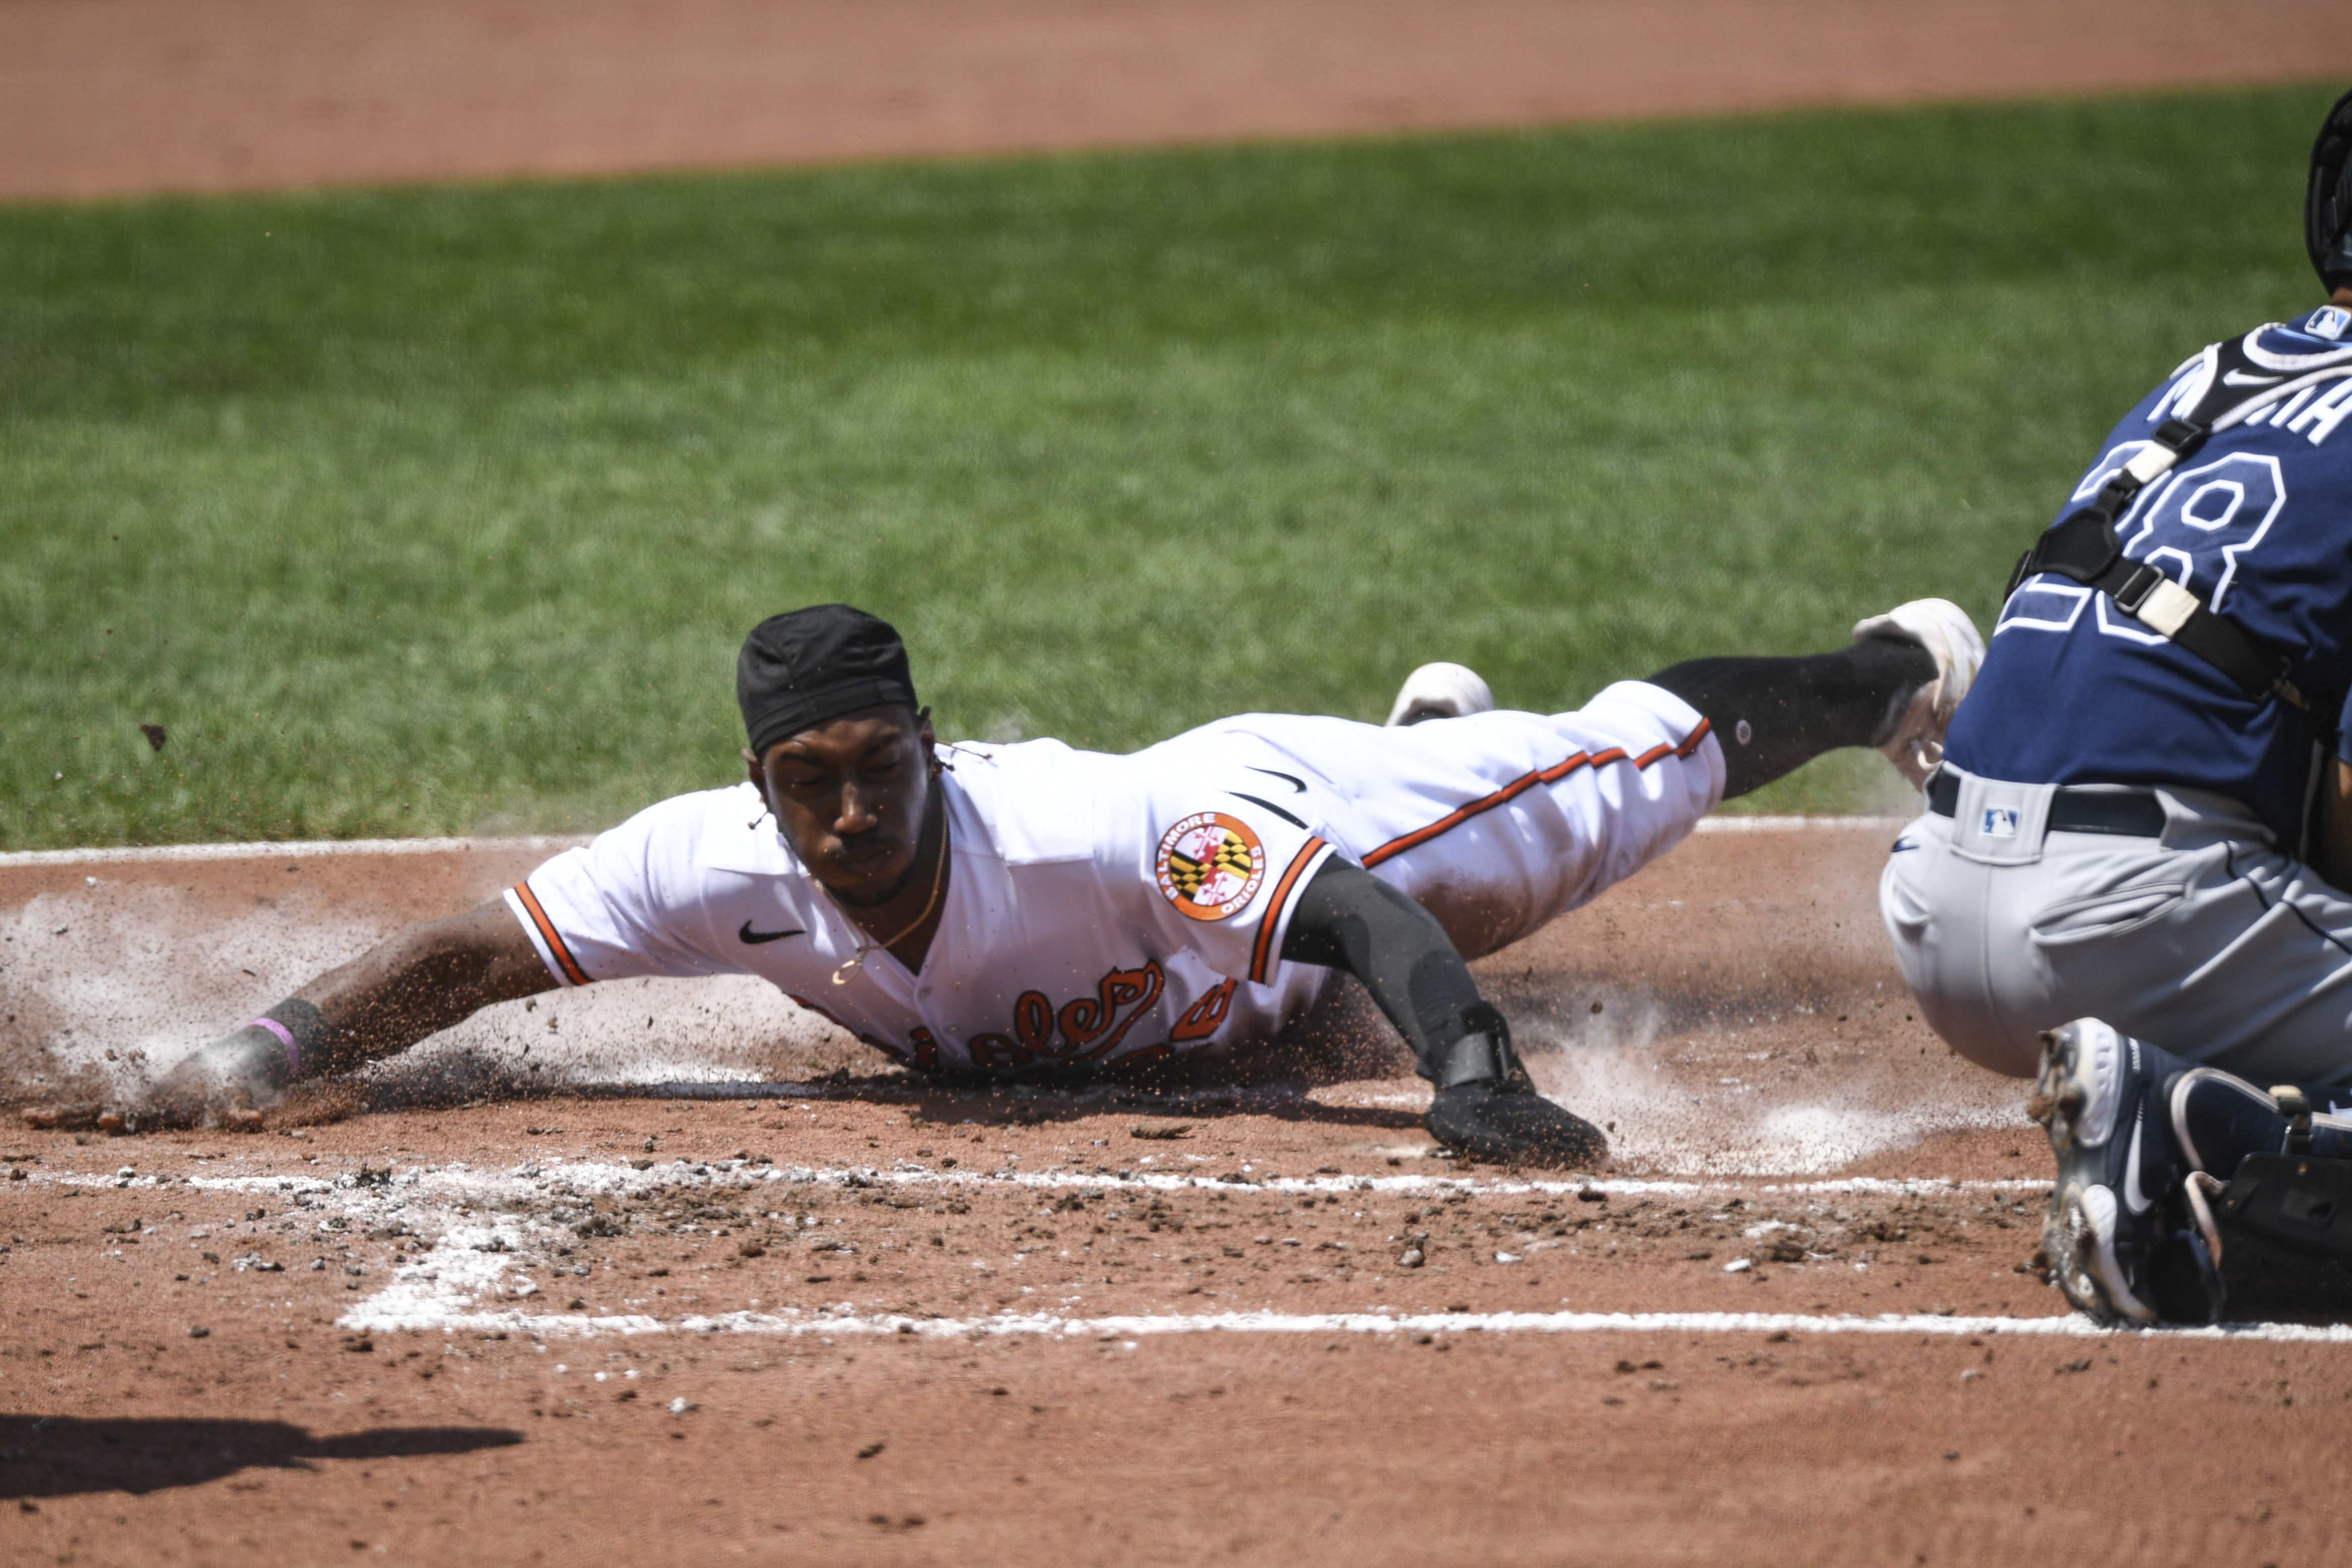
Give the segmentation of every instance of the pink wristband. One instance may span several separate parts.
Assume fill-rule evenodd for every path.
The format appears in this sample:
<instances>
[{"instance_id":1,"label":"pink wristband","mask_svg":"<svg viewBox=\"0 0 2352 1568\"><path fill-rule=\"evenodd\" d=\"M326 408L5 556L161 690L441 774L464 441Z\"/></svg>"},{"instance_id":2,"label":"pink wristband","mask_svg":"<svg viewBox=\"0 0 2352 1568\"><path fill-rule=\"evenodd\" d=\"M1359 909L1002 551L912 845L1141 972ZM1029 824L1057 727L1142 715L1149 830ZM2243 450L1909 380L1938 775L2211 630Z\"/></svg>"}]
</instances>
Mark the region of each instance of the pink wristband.
<instances>
[{"instance_id":1,"label":"pink wristband","mask_svg":"<svg viewBox=\"0 0 2352 1568\"><path fill-rule=\"evenodd\" d=\"M265 1016L252 1019L247 1026L258 1026L276 1037L283 1045L287 1054L290 1077L299 1075L299 1050L292 1033L287 1026L276 1020Z\"/></svg>"}]
</instances>

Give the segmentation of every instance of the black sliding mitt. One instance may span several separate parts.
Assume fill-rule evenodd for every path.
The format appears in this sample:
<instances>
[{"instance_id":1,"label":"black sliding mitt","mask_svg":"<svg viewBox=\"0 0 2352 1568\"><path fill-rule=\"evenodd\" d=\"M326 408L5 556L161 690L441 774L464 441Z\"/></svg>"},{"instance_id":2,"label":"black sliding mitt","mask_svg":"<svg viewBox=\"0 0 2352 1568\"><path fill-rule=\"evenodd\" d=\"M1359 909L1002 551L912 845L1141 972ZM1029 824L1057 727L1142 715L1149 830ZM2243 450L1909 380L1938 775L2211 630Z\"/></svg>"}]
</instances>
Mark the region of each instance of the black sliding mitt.
<instances>
[{"instance_id":1,"label":"black sliding mitt","mask_svg":"<svg viewBox=\"0 0 2352 1568\"><path fill-rule=\"evenodd\" d=\"M1507 1023L1498 1010L1483 1002L1465 1011L1462 1020L1473 1027L1440 1053L1431 1075L1438 1089L1424 1123L1444 1146L1474 1158L1509 1164L1590 1168L1607 1159L1608 1145L1601 1130L1538 1094L1512 1049Z\"/></svg>"}]
</instances>

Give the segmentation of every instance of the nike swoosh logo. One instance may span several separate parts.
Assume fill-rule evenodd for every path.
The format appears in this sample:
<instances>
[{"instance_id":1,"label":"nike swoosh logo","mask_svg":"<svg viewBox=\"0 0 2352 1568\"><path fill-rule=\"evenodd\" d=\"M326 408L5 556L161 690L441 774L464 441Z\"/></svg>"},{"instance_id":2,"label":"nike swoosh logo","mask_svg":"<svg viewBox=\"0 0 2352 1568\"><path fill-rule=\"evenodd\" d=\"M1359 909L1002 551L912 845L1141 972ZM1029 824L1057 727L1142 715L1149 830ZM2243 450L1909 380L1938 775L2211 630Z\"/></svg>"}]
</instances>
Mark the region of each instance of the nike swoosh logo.
<instances>
[{"instance_id":1,"label":"nike swoosh logo","mask_svg":"<svg viewBox=\"0 0 2352 1568\"><path fill-rule=\"evenodd\" d=\"M806 934L803 929L788 929L771 931L755 931L748 919L739 930L739 938L743 943L756 945L773 942L788 937Z\"/></svg>"},{"instance_id":2,"label":"nike swoosh logo","mask_svg":"<svg viewBox=\"0 0 2352 1568\"><path fill-rule=\"evenodd\" d=\"M1298 817L1276 805L1261 797L1242 792L1227 792L1235 797L1260 806L1303 830L1308 826Z\"/></svg>"},{"instance_id":3,"label":"nike swoosh logo","mask_svg":"<svg viewBox=\"0 0 2352 1568\"><path fill-rule=\"evenodd\" d=\"M2147 1212L2152 1202L2142 1191L2140 1178L2141 1121L2136 1117L2132 1143L2128 1152L2122 1194L2128 1208L2136 1215Z\"/></svg>"},{"instance_id":4,"label":"nike swoosh logo","mask_svg":"<svg viewBox=\"0 0 2352 1568\"><path fill-rule=\"evenodd\" d=\"M1249 771L1256 771L1285 781L1292 785L1295 793L1307 793L1307 787L1303 781L1288 773L1245 764Z\"/></svg>"},{"instance_id":5,"label":"nike swoosh logo","mask_svg":"<svg viewBox=\"0 0 2352 1568\"><path fill-rule=\"evenodd\" d=\"M2266 376L2247 374L2233 370L2225 373L2223 380L2224 385L2240 386L2253 386L2273 384L2284 378L2276 375Z\"/></svg>"}]
</instances>

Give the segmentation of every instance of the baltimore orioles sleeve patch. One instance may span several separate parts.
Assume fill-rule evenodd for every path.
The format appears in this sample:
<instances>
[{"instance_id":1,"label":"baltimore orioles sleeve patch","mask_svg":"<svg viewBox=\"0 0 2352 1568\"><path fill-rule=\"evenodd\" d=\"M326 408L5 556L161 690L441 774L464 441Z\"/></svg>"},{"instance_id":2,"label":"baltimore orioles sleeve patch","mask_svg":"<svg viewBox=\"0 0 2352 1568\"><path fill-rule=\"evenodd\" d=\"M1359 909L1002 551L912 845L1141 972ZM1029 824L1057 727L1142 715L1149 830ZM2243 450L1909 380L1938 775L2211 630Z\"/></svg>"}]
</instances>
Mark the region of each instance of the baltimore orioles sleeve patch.
<instances>
[{"instance_id":1,"label":"baltimore orioles sleeve patch","mask_svg":"<svg viewBox=\"0 0 2352 1568\"><path fill-rule=\"evenodd\" d=\"M1266 854L1258 835L1244 822L1222 813L1209 812L1183 816L1160 838L1155 860L1158 888L1181 914L1196 921L1215 922L1245 911L1265 879Z\"/></svg>"}]
</instances>

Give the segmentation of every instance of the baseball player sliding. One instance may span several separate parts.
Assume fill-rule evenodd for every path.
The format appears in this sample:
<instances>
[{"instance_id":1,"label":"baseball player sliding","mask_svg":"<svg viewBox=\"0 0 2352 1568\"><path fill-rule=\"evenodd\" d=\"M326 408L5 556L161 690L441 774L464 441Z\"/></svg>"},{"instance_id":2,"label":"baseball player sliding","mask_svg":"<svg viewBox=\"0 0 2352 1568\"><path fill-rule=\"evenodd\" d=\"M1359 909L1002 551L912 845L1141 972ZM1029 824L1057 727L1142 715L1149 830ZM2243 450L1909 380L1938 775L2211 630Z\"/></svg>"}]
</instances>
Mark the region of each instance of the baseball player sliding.
<instances>
[{"instance_id":1,"label":"baseball player sliding","mask_svg":"<svg viewBox=\"0 0 2352 1568\"><path fill-rule=\"evenodd\" d=\"M897 632L875 617L836 604L775 616L751 632L738 660L746 781L666 801L540 868L494 902L399 934L191 1056L134 1107L37 1112L51 1126L88 1114L112 1129L252 1120L289 1085L394 1054L489 1004L621 977L755 973L909 1068L1012 1074L1229 1049L1265 1037L1311 1004L1336 971L1354 974L1405 1038L1437 1091L1426 1124L1442 1143L1476 1157L1589 1165L1606 1154L1599 1131L1532 1091L1500 1012L1482 999L1465 962L1530 933L1675 846L1707 811L1833 746L1874 745L1922 780L1983 652L1977 631L1955 605L1926 599L1860 624L1851 647L1810 658L1704 658L1607 689L1579 712L1495 711L1483 682L1458 665L1416 670L1386 728L1324 717L1249 715L1213 723L1130 755L1090 754L1054 742L939 744Z\"/></svg>"},{"instance_id":2,"label":"baseball player sliding","mask_svg":"<svg viewBox=\"0 0 2352 1568\"><path fill-rule=\"evenodd\" d=\"M2330 110L2309 166L2306 244L2333 302L2210 346L2184 362L2116 426L2054 523L2020 563L1972 699L1958 716L1924 816L1902 834L1882 879L1882 911L1923 1015L1961 1055L2000 1072L2041 1075L2034 1102L2060 1163L2044 1241L2070 1300L2105 1319L2210 1321L2222 1308L2222 1233L2231 1227L2301 1250L2351 1256L2352 1120L2308 1114L2312 1101L2347 1106L2352 1070L2352 744L2344 722L2352 671L2352 93Z\"/></svg>"}]
</instances>

